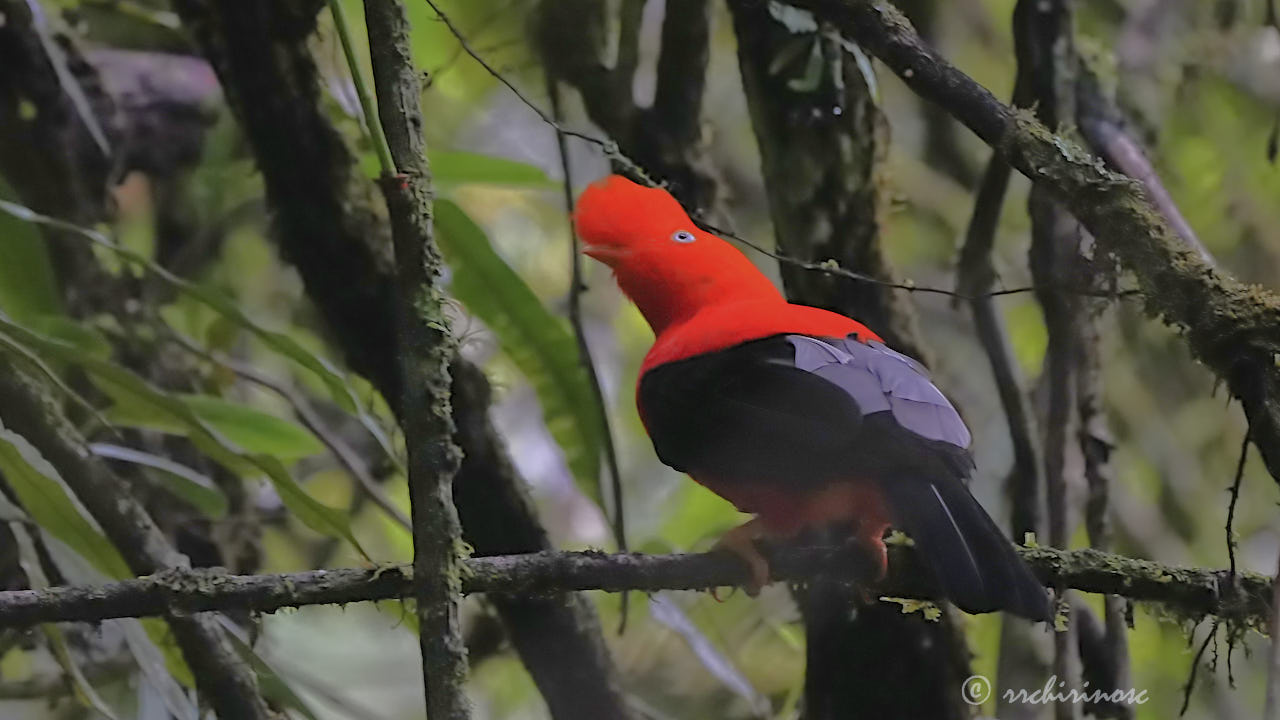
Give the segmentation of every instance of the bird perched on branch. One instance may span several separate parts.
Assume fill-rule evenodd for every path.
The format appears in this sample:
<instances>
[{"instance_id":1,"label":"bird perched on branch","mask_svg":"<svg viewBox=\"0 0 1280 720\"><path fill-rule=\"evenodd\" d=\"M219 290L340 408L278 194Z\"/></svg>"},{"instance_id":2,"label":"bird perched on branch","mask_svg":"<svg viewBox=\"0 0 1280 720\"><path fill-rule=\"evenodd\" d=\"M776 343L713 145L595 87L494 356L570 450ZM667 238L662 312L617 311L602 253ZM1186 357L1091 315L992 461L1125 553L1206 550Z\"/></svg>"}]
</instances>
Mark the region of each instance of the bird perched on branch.
<instances>
[{"instance_id":1,"label":"bird perched on branch","mask_svg":"<svg viewBox=\"0 0 1280 720\"><path fill-rule=\"evenodd\" d=\"M640 415L660 459L755 518L724 535L719 545L742 557L750 565L753 593L770 580L768 564L753 543L761 538L788 539L810 530L844 529L875 558L881 578L888 568L883 535L890 526L906 531L934 573L943 594L966 612L1005 610L1038 621L1051 617L1046 594L1007 539L965 487L973 465L968 428L919 363L887 347L875 333L850 318L821 309L788 303L770 281L730 243L697 227L670 194L613 175L590 186L580 197L574 220L586 254L610 266L622 291L637 305L657 336L640 370L637 399Z\"/></svg>"}]
</instances>

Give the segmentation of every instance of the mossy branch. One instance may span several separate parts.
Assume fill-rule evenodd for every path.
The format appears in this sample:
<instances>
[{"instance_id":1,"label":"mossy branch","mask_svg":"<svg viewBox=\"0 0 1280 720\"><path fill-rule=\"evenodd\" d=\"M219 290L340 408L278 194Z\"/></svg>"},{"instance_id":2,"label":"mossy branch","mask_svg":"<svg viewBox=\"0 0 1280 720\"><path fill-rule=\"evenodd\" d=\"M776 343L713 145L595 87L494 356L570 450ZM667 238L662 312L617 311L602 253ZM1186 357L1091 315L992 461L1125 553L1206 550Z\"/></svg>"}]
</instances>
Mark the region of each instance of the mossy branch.
<instances>
[{"instance_id":1,"label":"mossy branch","mask_svg":"<svg viewBox=\"0 0 1280 720\"><path fill-rule=\"evenodd\" d=\"M397 334L403 432L406 439L414 551L414 587L428 716L436 720L467 720L471 714L465 688L468 666L459 615L461 526L450 487L462 456L453 439L456 430L452 416L449 366L456 349L445 310L446 303L440 280L444 264L434 238L432 179L427 159L420 102L420 82L411 60L407 14L400 0L365 0L366 19L379 115L394 166L384 170L379 183L387 204L396 261Z\"/></svg>"},{"instance_id":2,"label":"mossy branch","mask_svg":"<svg viewBox=\"0 0 1280 720\"><path fill-rule=\"evenodd\" d=\"M352 568L263 575L233 575L214 570L168 570L151 576L94 587L72 587L0 592L0 627L17 627L43 622L81 621L232 609L265 612L316 604L338 604L406 597L412 594L412 572L408 567L392 566L374 569ZM1229 621L1261 628L1269 613L1272 579L1263 575L1222 570L1178 567L1091 550L1066 551L1041 547L1017 549L1045 586L1121 596L1137 601L1160 603L1179 616L1215 615ZM537 595L586 590L623 591L696 590L747 585L748 571L738 559L726 553L648 555L635 553L613 554L589 552L550 552L466 559L462 564L462 592ZM855 548L788 548L767 550L775 580L801 584L820 576L862 587L872 570ZM932 586L909 550L891 549L890 576L876 590L882 596L925 599L933 597Z\"/></svg>"}]
</instances>

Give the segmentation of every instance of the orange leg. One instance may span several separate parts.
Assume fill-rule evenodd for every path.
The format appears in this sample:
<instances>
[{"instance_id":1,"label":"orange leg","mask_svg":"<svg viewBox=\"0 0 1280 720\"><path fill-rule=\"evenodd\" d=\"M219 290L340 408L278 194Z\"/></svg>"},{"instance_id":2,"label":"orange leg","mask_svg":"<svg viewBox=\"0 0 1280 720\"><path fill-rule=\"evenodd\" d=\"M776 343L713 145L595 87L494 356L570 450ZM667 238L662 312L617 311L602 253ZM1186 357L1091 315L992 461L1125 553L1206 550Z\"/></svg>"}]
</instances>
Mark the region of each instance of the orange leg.
<instances>
[{"instance_id":1,"label":"orange leg","mask_svg":"<svg viewBox=\"0 0 1280 720\"><path fill-rule=\"evenodd\" d=\"M888 525L883 523L875 522L861 522L853 538L868 555L872 561L873 575L867 582L860 585L859 591L864 605L869 605L878 601L879 596L878 587L880 583L887 575L887 549L883 540L883 535Z\"/></svg>"},{"instance_id":2,"label":"orange leg","mask_svg":"<svg viewBox=\"0 0 1280 720\"><path fill-rule=\"evenodd\" d=\"M873 562L874 573L871 583L878 583L886 577L888 560L887 555L887 549L883 540L883 535L889 524L878 522L861 522L854 537L855 541L863 547Z\"/></svg>"},{"instance_id":3,"label":"orange leg","mask_svg":"<svg viewBox=\"0 0 1280 720\"><path fill-rule=\"evenodd\" d=\"M748 566L750 573L750 579L746 588L747 594L752 597L757 596L763 586L770 582L770 571L768 562L755 546L755 541L764 537L766 533L761 520L757 517L725 533L716 543L712 550L725 550L741 558Z\"/></svg>"}]
</instances>

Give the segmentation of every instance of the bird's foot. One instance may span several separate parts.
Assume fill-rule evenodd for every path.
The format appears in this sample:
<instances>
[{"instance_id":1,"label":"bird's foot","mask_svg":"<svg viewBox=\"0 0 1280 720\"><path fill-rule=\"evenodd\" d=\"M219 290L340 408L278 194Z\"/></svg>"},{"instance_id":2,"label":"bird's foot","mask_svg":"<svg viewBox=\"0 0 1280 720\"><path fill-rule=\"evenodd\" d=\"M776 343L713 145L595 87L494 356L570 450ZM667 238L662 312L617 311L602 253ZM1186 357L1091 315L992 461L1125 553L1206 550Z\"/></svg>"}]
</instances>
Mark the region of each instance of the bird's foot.
<instances>
[{"instance_id":1,"label":"bird's foot","mask_svg":"<svg viewBox=\"0 0 1280 720\"><path fill-rule=\"evenodd\" d=\"M755 541L764 537L764 530L758 518L753 519L725 533L714 546L712 550L725 550L739 557L747 564L750 574L750 578L745 590L749 597L756 597L764 585L770 583L770 571L768 562L755 546Z\"/></svg>"}]
</instances>

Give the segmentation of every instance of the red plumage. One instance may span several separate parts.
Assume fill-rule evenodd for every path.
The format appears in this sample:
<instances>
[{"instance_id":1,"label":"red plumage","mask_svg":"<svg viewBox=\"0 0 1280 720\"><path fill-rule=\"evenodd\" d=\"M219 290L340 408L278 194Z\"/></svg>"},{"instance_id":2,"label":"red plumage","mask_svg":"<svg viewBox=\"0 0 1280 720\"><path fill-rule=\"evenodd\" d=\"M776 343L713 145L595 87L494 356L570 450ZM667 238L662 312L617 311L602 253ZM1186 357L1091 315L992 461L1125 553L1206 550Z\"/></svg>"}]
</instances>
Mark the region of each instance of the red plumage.
<instances>
[{"instance_id":1,"label":"red plumage","mask_svg":"<svg viewBox=\"0 0 1280 720\"><path fill-rule=\"evenodd\" d=\"M943 592L963 609L979 613L1003 608L1037 620L1049 617L1045 594L1005 538L964 486L972 465L967 427L918 363L887 348L876 334L852 319L821 309L788 303L769 280L728 242L696 227L669 193L612 176L585 190L574 219L586 253L610 265L621 289L638 306L657 336L641 367L637 390L638 409L660 459L757 518L725 537L724 544L750 563L757 585L767 580L767 565L749 541L765 534L787 539L810 529L842 528L885 562L882 534L890 524L908 531L932 567Z\"/></svg>"}]
</instances>

